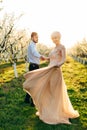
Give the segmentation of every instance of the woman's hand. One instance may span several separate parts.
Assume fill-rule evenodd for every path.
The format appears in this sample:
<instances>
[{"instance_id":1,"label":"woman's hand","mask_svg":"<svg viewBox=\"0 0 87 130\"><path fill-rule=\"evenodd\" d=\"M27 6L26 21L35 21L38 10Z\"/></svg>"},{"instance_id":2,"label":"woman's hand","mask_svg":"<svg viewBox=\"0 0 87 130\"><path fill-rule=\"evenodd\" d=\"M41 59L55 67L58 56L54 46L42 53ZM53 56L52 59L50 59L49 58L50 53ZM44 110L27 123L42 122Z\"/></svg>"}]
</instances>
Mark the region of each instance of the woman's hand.
<instances>
[{"instance_id":1,"label":"woman's hand","mask_svg":"<svg viewBox=\"0 0 87 130\"><path fill-rule=\"evenodd\" d=\"M44 57L46 58L44 59L49 61L51 59L48 57Z\"/></svg>"},{"instance_id":2,"label":"woman's hand","mask_svg":"<svg viewBox=\"0 0 87 130\"><path fill-rule=\"evenodd\" d=\"M41 56L40 59L43 60L48 60L49 62L50 58L49 57Z\"/></svg>"}]
</instances>

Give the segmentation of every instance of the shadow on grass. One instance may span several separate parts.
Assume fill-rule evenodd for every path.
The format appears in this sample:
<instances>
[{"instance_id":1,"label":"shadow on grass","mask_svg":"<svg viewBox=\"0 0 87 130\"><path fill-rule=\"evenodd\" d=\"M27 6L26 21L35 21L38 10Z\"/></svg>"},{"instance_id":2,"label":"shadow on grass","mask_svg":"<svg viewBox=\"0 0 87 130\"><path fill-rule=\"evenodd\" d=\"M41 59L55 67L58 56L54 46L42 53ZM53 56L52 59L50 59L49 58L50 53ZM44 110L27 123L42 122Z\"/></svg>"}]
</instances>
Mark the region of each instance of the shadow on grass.
<instances>
[{"instance_id":1,"label":"shadow on grass","mask_svg":"<svg viewBox=\"0 0 87 130\"><path fill-rule=\"evenodd\" d=\"M9 62L7 63L0 64L0 69L2 69L5 68L3 69L10 67L12 67L12 64ZM23 64L21 63L25 63L25 61L21 60L22 61L18 61L17 64L18 65Z\"/></svg>"},{"instance_id":2,"label":"shadow on grass","mask_svg":"<svg viewBox=\"0 0 87 130\"><path fill-rule=\"evenodd\" d=\"M80 130L82 130L81 124L76 124L75 122L75 119L73 119L74 121L70 121L73 122L71 125L63 124L59 124L53 125L47 124L41 121L41 119L40 121L38 117L32 117L31 122L27 123L30 125L28 127L27 125L27 130L31 130L30 129L32 126L32 130L77 130L75 129ZM78 120L79 123L79 118L77 119L76 120ZM32 121L33 123L34 124L31 123ZM77 122L78 121L76 121L76 122Z\"/></svg>"}]
</instances>

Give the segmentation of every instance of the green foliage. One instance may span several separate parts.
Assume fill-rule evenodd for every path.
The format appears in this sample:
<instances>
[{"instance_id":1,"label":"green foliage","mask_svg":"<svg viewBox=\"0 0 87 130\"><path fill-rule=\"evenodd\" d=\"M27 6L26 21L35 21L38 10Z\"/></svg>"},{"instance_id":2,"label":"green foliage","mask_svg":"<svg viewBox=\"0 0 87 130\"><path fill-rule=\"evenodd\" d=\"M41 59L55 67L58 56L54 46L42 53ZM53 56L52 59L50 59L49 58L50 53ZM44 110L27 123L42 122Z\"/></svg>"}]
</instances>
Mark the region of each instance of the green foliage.
<instances>
[{"instance_id":1,"label":"green foliage","mask_svg":"<svg viewBox=\"0 0 87 130\"><path fill-rule=\"evenodd\" d=\"M70 125L61 124L55 125L49 125L44 123L35 115L36 109L30 106L29 105L29 104L24 103L25 94L26 94L23 90L22 85L25 79L24 80L23 75L25 72L25 65L23 62L19 62L17 65L18 72L19 78L14 78L13 68L9 65L11 64L4 64L0 65L0 130L86 130L87 128L87 75L86 70L87 72L87 66L82 65L76 62L72 59L69 57L67 57L67 61L66 62L63 66L62 69L64 78L68 89L68 93L74 108L78 110L80 114L80 117L75 119L71 119L72 124ZM43 67L47 66L48 63L44 62L42 62L41 65L41 67Z\"/></svg>"}]
</instances>

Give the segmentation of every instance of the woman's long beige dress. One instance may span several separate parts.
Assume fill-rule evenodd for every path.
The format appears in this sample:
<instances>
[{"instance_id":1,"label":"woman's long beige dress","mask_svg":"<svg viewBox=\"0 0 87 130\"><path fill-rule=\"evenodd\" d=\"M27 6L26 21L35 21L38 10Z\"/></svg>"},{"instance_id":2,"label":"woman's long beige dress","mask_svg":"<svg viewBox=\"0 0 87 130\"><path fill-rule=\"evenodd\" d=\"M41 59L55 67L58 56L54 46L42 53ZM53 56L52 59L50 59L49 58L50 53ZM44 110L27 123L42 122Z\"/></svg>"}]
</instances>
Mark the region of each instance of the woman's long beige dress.
<instances>
[{"instance_id":1,"label":"woman's long beige dress","mask_svg":"<svg viewBox=\"0 0 87 130\"><path fill-rule=\"evenodd\" d=\"M61 68L56 67L57 64L61 65L64 63L65 59L65 48L64 46L60 44L59 46L55 47L52 51L49 56L50 56L50 63L48 67L43 68L26 73L24 77L25 77L26 81L24 82L23 87L24 91L25 91L30 94L37 109L38 110L37 114L42 121L49 124L54 124L63 123L70 124L69 119L70 118L75 118L79 116L79 113L75 110L74 109L71 103L68 95L66 86L62 75Z\"/></svg>"}]
</instances>

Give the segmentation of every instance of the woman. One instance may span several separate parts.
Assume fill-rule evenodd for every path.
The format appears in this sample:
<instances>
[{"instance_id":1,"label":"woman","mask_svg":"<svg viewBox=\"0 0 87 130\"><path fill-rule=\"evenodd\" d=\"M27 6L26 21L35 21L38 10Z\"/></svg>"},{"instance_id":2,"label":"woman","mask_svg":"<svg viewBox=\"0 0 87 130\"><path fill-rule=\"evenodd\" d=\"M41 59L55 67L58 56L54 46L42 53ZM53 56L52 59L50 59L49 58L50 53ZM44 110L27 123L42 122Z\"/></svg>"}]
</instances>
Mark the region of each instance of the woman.
<instances>
[{"instance_id":1,"label":"woman","mask_svg":"<svg viewBox=\"0 0 87 130\"><path fill-rule=\"evenodd\" d=\"M26 74L25 75L26 80L23 85L23 89L28 93L30 94L36 107L38 111L37 111L36 115L38 115L41 120L46 123L50 124L54 124L63 123L70 124L69 119L70 118L75 118L79 116L79 113L73 109L73 107L68 96L67 90L62 74L60 66L64 63L66 58L65 48L61 43L60 45L61 34L58 32L53 32L51 36L53 42L56 46L55 47L51 52L49 55L49 58L45 58L48 59L50 58L50 61L49 66L38 70L35 70Z\"/></svg>"}]
</instances>

